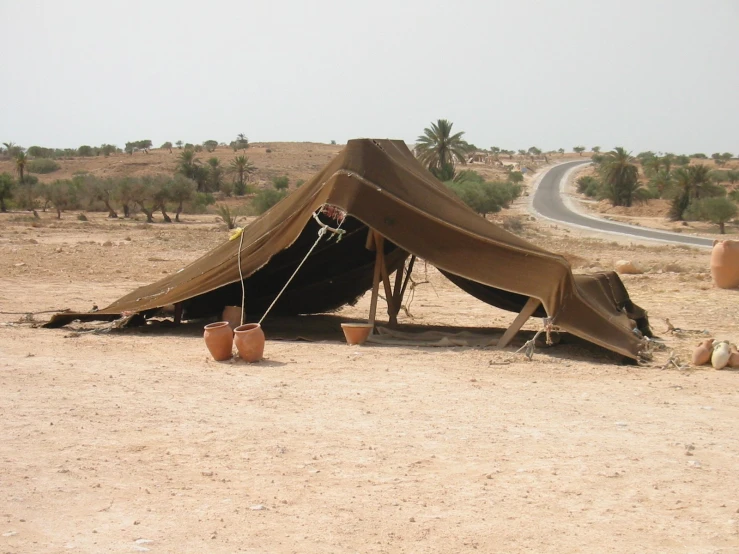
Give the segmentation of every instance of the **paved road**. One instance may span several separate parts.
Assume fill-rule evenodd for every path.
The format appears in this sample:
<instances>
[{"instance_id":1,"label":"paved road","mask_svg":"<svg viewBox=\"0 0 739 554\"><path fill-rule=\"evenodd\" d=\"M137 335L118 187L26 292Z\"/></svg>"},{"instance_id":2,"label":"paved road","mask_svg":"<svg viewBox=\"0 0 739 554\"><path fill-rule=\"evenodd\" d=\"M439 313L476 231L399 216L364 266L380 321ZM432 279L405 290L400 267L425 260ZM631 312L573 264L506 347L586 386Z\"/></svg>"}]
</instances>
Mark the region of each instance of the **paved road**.
<instances>
[{"instance_id":1,"label":"paved road","mask_svg":"<svg viewBox=\"0 0 739 554\"><path fill-rule=\"evenodd\" d=\"M563 179L569 170L588 161L576 161L558 165L549 170L542 178L533 198L533 208L540 216L566 224L583 227L597 231L637 237L642 239L704 247L712 247L714 240L675 233L646 229L641 227L618 223L583 215L573 211L567 206L563 199L563 194L559 189L564 187Z\"/></svg>"}]
</instances>

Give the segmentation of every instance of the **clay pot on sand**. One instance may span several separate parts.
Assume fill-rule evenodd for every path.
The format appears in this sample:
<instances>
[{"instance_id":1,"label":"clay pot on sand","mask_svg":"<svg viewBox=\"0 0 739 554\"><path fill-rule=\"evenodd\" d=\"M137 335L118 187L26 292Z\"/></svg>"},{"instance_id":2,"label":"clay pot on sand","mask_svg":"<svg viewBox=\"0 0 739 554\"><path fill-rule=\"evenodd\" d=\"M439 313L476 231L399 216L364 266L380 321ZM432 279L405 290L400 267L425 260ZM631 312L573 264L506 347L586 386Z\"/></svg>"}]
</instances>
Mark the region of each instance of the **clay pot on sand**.
<instances>
[{"instance_id":1,"label":"clay pot on sand","mask_svg":"<svg viewBox=\"0 0 739 554\"><path fill-rule=\"evenodd\" d=\"M250 363L258 361L262 359L265 345L265 336L259 323L251 323L236 327L234 331L234 342L242 360Z\"/></svg>"},{"instance_id":2,"label":"clay pot on sand","mask_svg":"<svg viewBox=\"0 0 739 554\"><path fill-rule=\"evenodd\" d=\"M223 361L232 358L233 336L233 332L227 321L216 322L209 324L204 327L204 338L206 345L212 356L217 361Z\"/></svg>"},{"instance_id":3,"label":"clay pot on sand","mask_svg":"<svg viewBox=\"0 0 739 554\"><path fill-rule=\"evenodd\" d=\"M223 310L221 320L229 323L231 329L235 329L237 327L242 323L241 319L242 315L240 306L225 306Z\"/></svg>"},{"instance_id":4,"label":"clay pot on sand","mask_svg":"<svg viewBox=\"0 0 739 554\"><path fill-rule=\"evenodd\" d=\"M731 354L727 365L732 368L739 368L739 351L736 345L731 344Z\"/></svg>"},{"instance_id":5,"label":"clay pot on sand","mask_svg":"<svg viewBox=\"0 0 739 554\"><path fill-rule=\"evenodd\" d=\"M726 341L722 341L716 344L715 343L711 359L711 363L714 368L718 370L723 369L728 363L731 356L731 351L729 343Z\"/></svg>"},{"instance_id":6,"label":"clay pot on sand","mask_svg":"<svg viewBox=\"0 0 739 554\"><path fill-rule=\"evenodd\" d=\"M711 256L711 271L714 282L717 287L726 289L739 288L739 241L727 240L715 240Z\"/></svg>"},{"instance_id":7,"label":"clay pot on sand","mask_svg":"<svg viewBox=\"0 0 739 554\"><path fill-rule=\"evenodd\" d=\"M692 365L699 366L709 363L713 349L714 339L705 339L697 345L692 354Z\"/></svg>"},{"instance_id":8,"label":"clay pot on sand","mask_svg":"<svg viewBox=\"0 0 739 554\"><path fill-rule=\"evenodd\" d=\"M367 340L373 329L373 325L366 323L342 323L341 326L345 336L346 340L349 345L361 345Z\"/></svg>"}]
</instances>

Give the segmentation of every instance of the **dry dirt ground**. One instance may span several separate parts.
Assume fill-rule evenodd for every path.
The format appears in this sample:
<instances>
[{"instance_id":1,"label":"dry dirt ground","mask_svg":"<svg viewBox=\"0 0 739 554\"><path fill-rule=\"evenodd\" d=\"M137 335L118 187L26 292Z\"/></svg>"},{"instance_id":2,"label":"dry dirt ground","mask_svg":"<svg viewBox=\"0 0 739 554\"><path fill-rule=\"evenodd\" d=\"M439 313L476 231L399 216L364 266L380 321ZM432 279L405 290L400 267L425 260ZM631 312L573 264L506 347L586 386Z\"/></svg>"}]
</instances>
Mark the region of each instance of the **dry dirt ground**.
<instances>
[{"instance_id":1,"label":"dry dirt ground","mask_svg":"<svg viewBox=\"0 0 739 554\"><path fill-rule=\"evenodd\" d=\"M576 341L536 351L532 362L515 352L521 340L506 349L348 346L339 338L321 343L267 340L265 361L255 364L212 362L200 337L202 324L91 334L92 324L47 331L23 322L23 313L68 308L83 310L103 306L137 286L179 269L227 237L211 216L189 216L179 226L107 220L96 214L85 224L68 215L59 223L46 213L39 224L18 213L0 216L0 501L0 552L314 553L341 552L661 552L724 553L739 552L739 435L739 371L664 367L672 351L684 365L703 334L739 341L739 293L712 287L706 250L596 240L518 215L519 233L547 248L566 254L576 271L611 267L624 257L644 265L646 274L623 277L634 301L645 308L667 347L645 366L622 365L617 356ZM415 296L409 308L414 323L505 328L514 316L487 306L462 293L431 268L417 264ZM341 316L366 318L367 296ZM666 335L664 317L685 332Z\"/></svg>"}]
</instances>

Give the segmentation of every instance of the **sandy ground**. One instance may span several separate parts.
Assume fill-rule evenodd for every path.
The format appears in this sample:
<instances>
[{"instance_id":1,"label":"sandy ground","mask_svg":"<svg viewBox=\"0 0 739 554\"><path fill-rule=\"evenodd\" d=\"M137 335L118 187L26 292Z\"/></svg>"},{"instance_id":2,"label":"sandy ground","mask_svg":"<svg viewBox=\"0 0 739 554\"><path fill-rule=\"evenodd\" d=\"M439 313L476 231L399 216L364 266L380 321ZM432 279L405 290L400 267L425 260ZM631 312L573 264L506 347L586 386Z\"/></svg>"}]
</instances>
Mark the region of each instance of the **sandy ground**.
<instances>
[{"instance_id":1,"label":"sandy ground","mask_svg":"<svg viewBox=\"0 0 739 554\"><path fill-rule=\"evenodd\" d=\"M663 552L724 553L739 552L739 441L737 434L739 372L697 368L663 368L671 351L685 364L693 345L705 335L739 341L739 291L716 290L710 282L707 251L594 239L519 215L522 236L568 256L577 271L610 267L620 258L637 260L648 272L624 278L633 300L644 307L668 347L645 366L621 365L619 357L578 342L537 351L530 362L515 352L521 340L506 349L348 346L339 339L314 343L267 340L266 359L258 364L212 362L203 344L200 325L96 334L83 332L93 325L46 331L21 322L26 311L101 307L141 284L148 283L200 256L227 237L210 216L186 217L182 225L152 225L94 217L86 224L67 216L59 223L46 213L38 224L17 213L0 216L0 515L0 552L318 553L335 552ZM409 308L414 323L506 327L514 316L475 301L421 263L414 275L419 284ZM366 318L367 297L340 315ZM665 335L664 317L685 332ZM535 319L525 329L538 329Z\"/></svg>"}]
</instances>

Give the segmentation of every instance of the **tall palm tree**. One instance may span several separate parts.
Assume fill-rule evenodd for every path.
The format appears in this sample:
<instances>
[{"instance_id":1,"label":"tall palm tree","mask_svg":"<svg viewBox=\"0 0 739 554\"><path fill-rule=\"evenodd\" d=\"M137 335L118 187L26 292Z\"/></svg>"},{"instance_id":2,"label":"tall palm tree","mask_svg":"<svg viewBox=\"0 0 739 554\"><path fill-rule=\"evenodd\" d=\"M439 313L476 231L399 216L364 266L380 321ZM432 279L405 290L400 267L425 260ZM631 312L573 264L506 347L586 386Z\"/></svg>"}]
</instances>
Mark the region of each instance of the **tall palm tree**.
<instances>
[{"instance_id":1,"label":"tall palm tree","mask_svg":"<svg viewBox=\"0 0 739 554\"><path fill-rule=\"evenodd\" d=\"M188 149L186 149L179 154L178 159L178 166L177 171L188 178L194 178L195 170L196 166L199 165L199 160L195 156L195 151Z\"/></svg>"},{"instance_id":2,"label":"tall palm tree","mask_svg":"<svg viewBox=\"0 0 739 554\"><path fill-rule=\"evenodd\" d=\"M684 214L692 200L697 200L705 195L705 190L710 184L710 169L705 163L685 168L679 168L674 171L673 174L676 185L681 192L675 196L672 202L668 216L673 221L684 220Z\"/></svg>"},{"instance_id":3,"label":"tall palm tree","mask_svg":"<svg viewBox=\"0 0 739 554\"><path fill-rule=\"evenodd\" d=\"M652 177L649 182L652 187L657 190L660 199L664 194L671 186L673 182L672 174L666 170L662 169L655 173Z\"/></svg>"},{"instance_id":4,"label":"tall palm tree","mask_svg":"<svg viewBox=\"0 0 739 554\"><path fill-rule=\"evenodd\" d=\"M235 187L234 191L236 195L242 196L246 191L246 183L248 180L250 175L256 171L256 168L247 156L242 155L233 159L229 167L229 172L236 176Z\"/></svg>"},{"instance_id":5,"label":"tall palm tree","mask_svg":"<svg viewBox=\"0 0 739 554\"><path fill-rule=\"evenodd\" d=\"M216 191L220 190L223 179L223 168L218 157L213 157L207 160L208 168L208 177L209 187L211 191Z\"/></svg>"},{"instance_id":6,"label":"tall palm tree","mask_svg":"<svg viewBox=\"0 0 739 554\"><path fill-rule=\"evenodd\" d=\"M690 177L690 192L692 198L699 199L704 195L705 190L711 183L711 172L708 166L703 164L696 165L687 167L687 171Z\"/></svg>"},{"instance_id":7,"label":"tall palm tree","mask_svg":"<svg viewBox=\"0 0 739 554\"><path fill-rule=\"evenodd\" d=\"M468 143L462 139L464 132L452 133L453 123L445 119L439 119L436 123L432 123L430 128L424 128L424 134L418 137L415 152L417 157L434 175L443 180L450 180L454 174L454 167L457 162L464 164L466 160L465 156L469 149Z\"/></svg>"},{"instance_id":8,"label":"tall palm tree","mask_svg":"<svg viewBox=\"0 0 739 554\"><path fill-rule=\"evenodd\" d=\"M601 165L600 170L607 196L614 206L620 206L631 207L635 191L639 188L638 175L638 168L634 163L634 159L623 147L616 147L615 149L606 154Z\"/></svg>"},{"instance_id":9,"label":"tall palm tree","mask_svg":"<svg viewBox=\"0 0 739 554\"><path fill-rule=\"evenodd\" d=\"M22 185L25 183L24 174L28 161L27 155L23 151L16 153L15 160L16 170L19 176L19 181Z\"/></svg>"}]
</instances>

